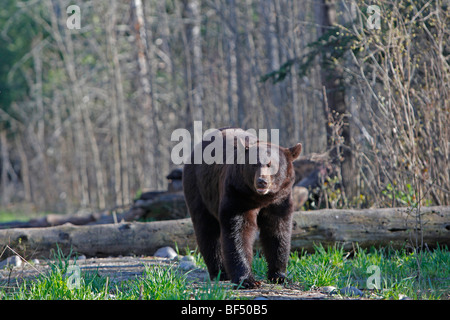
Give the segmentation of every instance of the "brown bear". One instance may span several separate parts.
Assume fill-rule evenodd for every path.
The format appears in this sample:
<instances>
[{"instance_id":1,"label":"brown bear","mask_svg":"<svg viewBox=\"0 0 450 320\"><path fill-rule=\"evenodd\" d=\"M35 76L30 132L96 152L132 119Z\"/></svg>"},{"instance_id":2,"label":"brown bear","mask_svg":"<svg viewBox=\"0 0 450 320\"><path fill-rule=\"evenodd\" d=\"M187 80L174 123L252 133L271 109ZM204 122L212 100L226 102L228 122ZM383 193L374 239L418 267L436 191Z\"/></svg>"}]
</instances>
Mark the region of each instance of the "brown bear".
<instances>
[{"instance_id":1,"label":"brown bear","mask_svg":"<svg viewBox=\"0 0 450 320\"><path fill-rule=\"evenodd\" d=\"M300 143L291 148L285 148L266 142L259 141L256 136L252 135L241 129L225 128L219 130L210 141L203 140L196 149L202 151L218 139L222 139L223 151L222 162L194 164L194 151L191 156L191 163L184 165L182 180L186 203L192 220L199 249L207 266L210 278L215 279L219 274L221 280L229 280L243 288L255 288L261 284L252 275L251 268L253 253L253 245L258 228L264 255L268 264L268 280L277 283L284 282L286 269L290 251L293 206L291 193L295 175L292 163L300 155L302 147ZM245 158L238 159L245 148ZM215 156L217 151L211 151L211 156Z\"/></svg>"}]
</instances>

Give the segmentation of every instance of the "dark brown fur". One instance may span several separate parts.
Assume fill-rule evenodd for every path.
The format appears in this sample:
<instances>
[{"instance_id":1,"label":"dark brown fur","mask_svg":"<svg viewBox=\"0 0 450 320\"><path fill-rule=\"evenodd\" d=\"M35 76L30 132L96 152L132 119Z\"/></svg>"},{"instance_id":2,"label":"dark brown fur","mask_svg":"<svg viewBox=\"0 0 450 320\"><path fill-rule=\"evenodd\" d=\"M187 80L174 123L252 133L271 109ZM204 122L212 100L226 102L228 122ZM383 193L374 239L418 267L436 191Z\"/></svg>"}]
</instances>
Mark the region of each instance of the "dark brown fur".
<instances>
[{"instance_id":1,"label":"dark brown fur","mask_svg":"<svg viewBox=\"0 0 450 320\"><path fill-rule=\"evenodd\" d=\"M273 282L284 282L286 268L289 255L293 208L291 192L295 177L292 161L298 157L301 151L301 144L289 149L276 146L279 151L279 169L276 175L266 175L269 164L248 164L248 157L245 164L185 164L183 172L183 185L186 201L193 223L199 249L205 260L211 279L215 278L220 274L221 279L229 279L236 284L240 284L245 288L253 288L259 285L251 273L251 265L253 254L253 245L258 227L264 254L268 263L268 279ZM242 130L221 129L222 139L231 134L237 138L234 144L234 154L236 154L237 144L245 136ZM271 144L257 141L253 135L246 144L247 149L257 146L259 150L266 150ZM201 151L212 142L203 141Z\"/></svg>"}]
</instances>

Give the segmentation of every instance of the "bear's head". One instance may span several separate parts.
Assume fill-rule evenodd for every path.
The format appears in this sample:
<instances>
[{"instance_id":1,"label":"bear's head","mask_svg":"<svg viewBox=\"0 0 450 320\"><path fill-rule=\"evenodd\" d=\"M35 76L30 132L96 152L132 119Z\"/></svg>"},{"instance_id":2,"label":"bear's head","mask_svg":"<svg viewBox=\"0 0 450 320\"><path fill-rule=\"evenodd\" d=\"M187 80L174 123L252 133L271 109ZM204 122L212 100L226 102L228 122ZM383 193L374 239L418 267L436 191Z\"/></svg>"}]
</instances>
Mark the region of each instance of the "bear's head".
<instances>
[{"instance_id":1,"label":"bear's head","mask_svg":"<svg viewBox=\"0 0 450 320\"><path fill-rule=\"evenodd\" d=\"M302 147L300 143L290 148L285 148L269 143L258 141L257 143L245 145L245 163L243 169L243 177L247 186L253 191L260 195L273 194L277 193L280 189L285 188L286 184L292 184L294 180L294 172L292 162L299 157Z\"/></svg>"}]
</instances>

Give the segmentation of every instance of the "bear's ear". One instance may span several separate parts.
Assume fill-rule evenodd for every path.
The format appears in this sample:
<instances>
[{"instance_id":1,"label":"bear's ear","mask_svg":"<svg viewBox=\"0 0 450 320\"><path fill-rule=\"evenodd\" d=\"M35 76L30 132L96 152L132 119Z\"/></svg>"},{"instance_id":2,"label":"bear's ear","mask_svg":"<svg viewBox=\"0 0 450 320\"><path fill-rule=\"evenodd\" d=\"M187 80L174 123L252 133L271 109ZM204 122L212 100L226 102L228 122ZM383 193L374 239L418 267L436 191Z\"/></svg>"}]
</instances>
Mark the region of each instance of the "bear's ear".
<instances>
[{"instance_id":1,"label":"bear's ear","mask_svg":"<svg viewBox=\"0 0 450 320\"><path fill-rule=\"evenodd\" d=\"M295 160L299 157L301 153L302 147L301 143L297 143L294 147L289 148L289 150L293 159L294 160Z\"/></svg>"}]
</instances>

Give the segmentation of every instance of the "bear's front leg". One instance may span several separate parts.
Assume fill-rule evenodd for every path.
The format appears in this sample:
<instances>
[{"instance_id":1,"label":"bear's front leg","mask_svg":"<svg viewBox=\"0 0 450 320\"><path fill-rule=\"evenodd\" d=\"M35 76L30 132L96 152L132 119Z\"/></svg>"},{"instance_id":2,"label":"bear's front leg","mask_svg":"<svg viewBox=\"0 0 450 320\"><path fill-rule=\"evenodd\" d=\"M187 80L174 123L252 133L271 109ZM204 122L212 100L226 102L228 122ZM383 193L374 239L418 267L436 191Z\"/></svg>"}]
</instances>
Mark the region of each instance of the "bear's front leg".
<instances>
[{"instance_id":1,"label":"bear's front leg","mask_svg":"<svg viewBox=\"0 0 450 320\"><path fill-rule=\"evenodd\" d=\"M260 286L260 282L255 280L251 270L253 254L253 244L257 230L256 217L258 212L251 211L240 213L234 213L229 210L224 209L219 212L221 231L221 243L225 265L225 268L233 283L245 289L255 288Z\"/></svg>"},{"instance_id":2,"label":"bear's front leg","mask_svg":"<svg viewBox=\"0 0 450 320\"><path fill-rule=\"evenodd\" d=\"M284 283L286 276L286 270L290 252L291 237L292 229L292 205L289 199L279 205L273 205L260 211L258 218L258 225L260 229L260 239L265 257L268 264L268 281L275 283Z\"/></svg>"}]
</instances>

